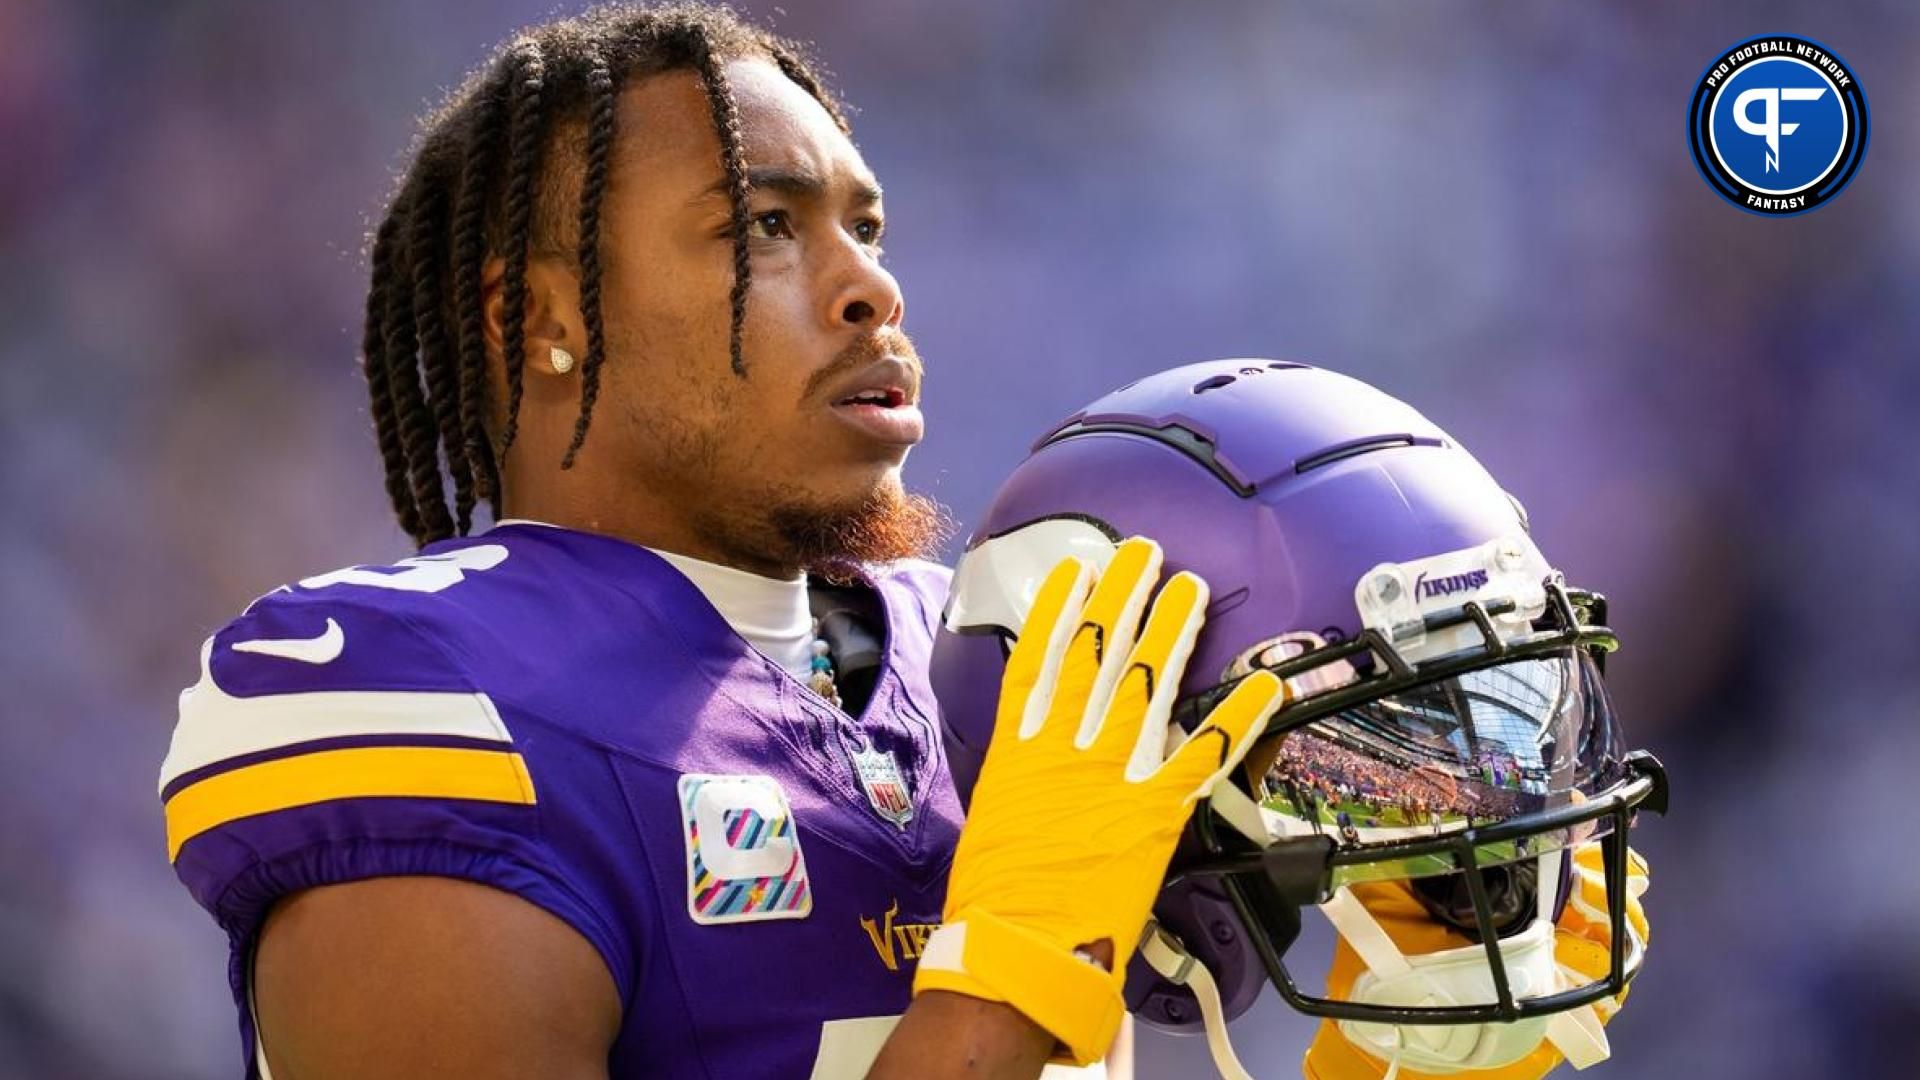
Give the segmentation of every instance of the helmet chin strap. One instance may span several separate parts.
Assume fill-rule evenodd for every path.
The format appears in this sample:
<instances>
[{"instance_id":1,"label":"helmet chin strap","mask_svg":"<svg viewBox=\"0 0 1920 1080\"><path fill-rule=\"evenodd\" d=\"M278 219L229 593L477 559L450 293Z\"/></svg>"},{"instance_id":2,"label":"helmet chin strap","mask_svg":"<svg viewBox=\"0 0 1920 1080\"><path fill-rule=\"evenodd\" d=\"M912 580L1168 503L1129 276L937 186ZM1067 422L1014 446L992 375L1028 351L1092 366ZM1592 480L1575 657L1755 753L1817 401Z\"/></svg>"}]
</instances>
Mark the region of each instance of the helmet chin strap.
<instances>
[{"instance_id":1,"label":"helmet chin strap","mask_svg":"<svg viewBox=\"0 0 1920 1080\"><path fill-rule=\"evenodd\" d=\"M1383 1080L1396 1079L1403 1057L1425 1072L1443 1074L1507 1063L1525 1056L1544 1038L1551 1041L1578 1071L1608 1058L1610 1049L1596 1010L1590 1005L1512 1024L1392 1026L1392 1047L1365 1035L1365 1029L1384 1026L1341 1024L1342 1031L1356 1046L1388 1062ZM1429 1004L1455 1004L1486 967L1484 950L1476 945L1408 959L1360 901L1343 886L1320 908L1374 976L1367 987L1356 984L1354 1000L1366 1000L1365 988L1416 985ZM1218 989L1209 970L1186 951L1182 942L1157 924L1149 921L1139 952L1153 970L1172 984L1189 987L1199 1003L1211 1058L1223 1080L1253 1080L1231 1046ZM1535 925L1512 952L1536 958L1536 965L1551 973L1551 985L1526 997L1560 988L1559 967L1551 960L1554 937L1552 890L1542 889ZM1563 851L1541 856L1542 880L1555 880L1545 861L1567 857Z\"/></svg>"},{"instance_id":2,"label":"helmet chin strap","mask_svg":"<svg viewBox=\"0 0 1920 1080\"><path fill-rule=\"evenodd\" d=\"M1226 1021L1217 986L1207 968L1186 952L1181 942L1154 922L1149 922L1140 947L1140 954L1157 973L1172 983L1189 987L1197 998L1204 1022L1209 1051L1222 1080L1253 1080L1235 1054L1228 1036Z\"/></svg>"}]
</instances>

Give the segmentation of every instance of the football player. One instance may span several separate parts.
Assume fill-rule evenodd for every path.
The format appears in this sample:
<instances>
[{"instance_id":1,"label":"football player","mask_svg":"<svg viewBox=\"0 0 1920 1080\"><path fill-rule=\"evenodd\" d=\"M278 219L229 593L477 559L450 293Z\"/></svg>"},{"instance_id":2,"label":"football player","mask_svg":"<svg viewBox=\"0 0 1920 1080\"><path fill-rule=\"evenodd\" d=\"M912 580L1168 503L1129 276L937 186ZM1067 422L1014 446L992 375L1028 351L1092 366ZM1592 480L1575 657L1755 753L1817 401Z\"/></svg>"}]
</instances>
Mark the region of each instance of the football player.
<instances>
[{"instance_id":1,"label":"football player","mask_svg":"<svg viewBox=\"0 0 1920 1080\"><path fill-rule=\"evenodd\" d=\"M926 677L948 573L914 558L937 539L940 513L902 488L900 466L921 435L919 359L902 329L903 297L881 260L883 197L836 104L798 47L711 7L605 8L530 29L507 43L430 117L373 239L363 358L388 495L420 553L397 563L322 572L263 596L205 642L160 779L169 854L178 875L224 930L249 1077L857 1077L912 1004L885 1075L1034 1075L1061 1042L1046 1006L958 985L911 1000L911 979L940 916L960 821ZM1117 990L1091 1000L1099 1045L1078 1026L1062 1056L1089 1062L1116 1039ZM1112 943L1088 940L1086 954L1112 965ZM498 524L469 536L481 500Z\"/></svg>"}]
</instances>

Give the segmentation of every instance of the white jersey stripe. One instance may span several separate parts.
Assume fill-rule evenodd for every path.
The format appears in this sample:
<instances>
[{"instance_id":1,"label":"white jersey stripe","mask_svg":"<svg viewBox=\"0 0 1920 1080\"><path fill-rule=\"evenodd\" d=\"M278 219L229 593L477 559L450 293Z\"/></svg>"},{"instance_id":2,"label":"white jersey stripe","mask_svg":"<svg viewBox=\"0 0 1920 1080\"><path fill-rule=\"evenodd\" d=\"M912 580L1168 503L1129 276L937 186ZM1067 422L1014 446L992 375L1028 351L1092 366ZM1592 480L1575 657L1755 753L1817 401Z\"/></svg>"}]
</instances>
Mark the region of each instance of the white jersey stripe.
<instances>
[{"instance_id":1,"label":"white jersey stripe","mask_svg":"<svg viewBox=\"0 0 1920 1080\"><path fill-rule=\"evenodd\" d=\"M511 744L511 736L490 699L482 693L394 691L326 691L241 698L227 694L214 681L210 672L212 637L202 647L200 681L180 694L179 719L158 781L161 792L181 775L239 756L340 737L429 735L466 737Z\"/></svg>"}]
</instances>

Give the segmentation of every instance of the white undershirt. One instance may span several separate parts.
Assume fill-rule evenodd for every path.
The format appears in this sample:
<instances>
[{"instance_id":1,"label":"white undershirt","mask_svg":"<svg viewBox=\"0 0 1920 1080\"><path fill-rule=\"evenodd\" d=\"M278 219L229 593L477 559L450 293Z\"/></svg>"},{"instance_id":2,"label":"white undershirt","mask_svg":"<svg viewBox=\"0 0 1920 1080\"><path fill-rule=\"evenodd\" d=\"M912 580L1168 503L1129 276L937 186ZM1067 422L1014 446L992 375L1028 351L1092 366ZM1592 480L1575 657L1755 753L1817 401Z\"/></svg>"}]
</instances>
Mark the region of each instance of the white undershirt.
<instances>
[{"instance_id":1,"label":"white undershirt","mask_svg":"<svg viewBox=\"0 0 1920 1080\"><path fill-rule=\"evenodd\" d=\"M805 575L786 580L771 578L675 553L648 548L681 572L706 598L739 635L751 645L804 682L811 669L813 634Z\"/></svg>"},{"instance_id":2,"label":"white undershirt","mask_svg":"<svg viewBox=\"0 0 1920 1080\"><path fill-rule=\"evenodd\" d=\"M753 647L804 682L811 669L813 633L805 575L789 579L776 579L671 552L647 548L682 573L705 597L727 623ZM496 524L557 526L529 519L509 518Z\"/></svg>"}]
</instances>

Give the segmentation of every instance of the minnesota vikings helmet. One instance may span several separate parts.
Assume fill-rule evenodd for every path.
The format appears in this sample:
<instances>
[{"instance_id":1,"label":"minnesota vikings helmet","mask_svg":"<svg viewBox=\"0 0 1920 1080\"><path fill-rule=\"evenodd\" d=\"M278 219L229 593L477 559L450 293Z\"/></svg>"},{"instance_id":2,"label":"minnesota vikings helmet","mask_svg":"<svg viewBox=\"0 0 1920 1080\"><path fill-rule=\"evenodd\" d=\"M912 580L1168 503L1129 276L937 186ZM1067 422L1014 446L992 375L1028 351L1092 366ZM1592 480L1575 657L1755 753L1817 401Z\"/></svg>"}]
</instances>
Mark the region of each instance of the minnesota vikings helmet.
<instances>
[{"instance_id":1,"label":"minnesota vikings helmet","mask_svg":"<svg viewBox=\"0 0 1920 1080\"><path fill-rule=\"evenodd\" d=\"M1602 679L1605 655L1617 646L1602 596L1568 587L1529 538L1525 513L1469 452L1411 407L1355 379L1296 363L1240 359L1189 365L1142 379L1102 398L1045 434L1001 489L960 559L931 665L952 772L963 799L969 796L992 734L1001 669L1041 581L1060 558L1074 553L1102 566L1120 540L1138 533L1161 543L1168 572L1189 568L1210 583L1212 602L1182 683L1174 720L1187 731L1242 677L1263 668L1283 678L1288 698L1234 780L1201 805L1154 908L1156 925L1129 971L1128 1007L1155 1027L1193 1030L1206 1004L1167 956L1211 974L1215 1010L1239 1016L1270 980L1290 1005L1309 1014L1372 1024L1510 1024L1576 1008L1619 992L1640 968L1641 947L1623 927L1628 830L1637 808L1665 812L1666 776L1652 756L1627 750ZM1483 999L1439 1004L1419 993L1361 1001L1309 994L1283 961L1309 905L1333 913L1345 884L1406 879L1429 911L1485 950ZM1566 898L1569 848L1602 837L1613 945L1608 976L1567 990L1518 970L1513 943L1545 933L1549 958L1553 917Z\"/></svg>"}]
</instances>

